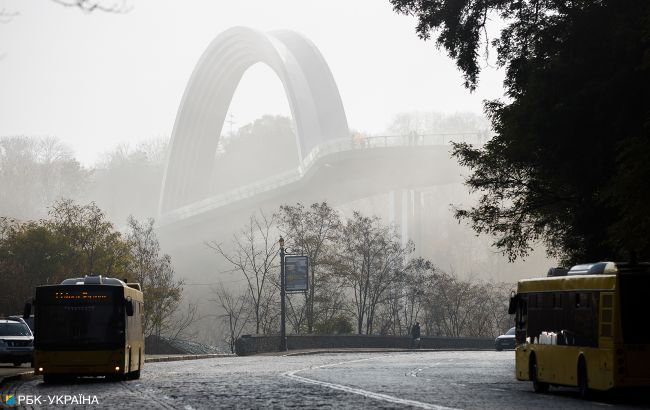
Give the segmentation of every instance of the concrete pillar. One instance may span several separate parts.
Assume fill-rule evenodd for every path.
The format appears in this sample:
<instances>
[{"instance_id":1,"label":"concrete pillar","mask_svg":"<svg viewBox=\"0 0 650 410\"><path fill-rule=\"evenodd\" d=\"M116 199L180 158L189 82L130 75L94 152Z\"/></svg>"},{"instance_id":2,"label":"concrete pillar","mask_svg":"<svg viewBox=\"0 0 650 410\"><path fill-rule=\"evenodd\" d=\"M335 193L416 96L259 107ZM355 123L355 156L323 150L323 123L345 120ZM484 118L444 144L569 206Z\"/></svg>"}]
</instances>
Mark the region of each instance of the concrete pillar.
<instances>
[{"instance_id":1,"label":"concrete pillar","mask_svg":"<svg viewBox=\"0 0 650 410\"><path fill-rule=\"evenodd\" d=\"M412 214L410 222L410 239L414 241L415 249L413 256L417 258L422 256L422 242L423 238L422 231L423 222L422 220L423 200L422 191L413 190L411 191L412 197Z\"/></svg>"},{"instance_id":2,"label":"concrete pillar","mask_svg":"<svg viewBox=\"0 0 650 410\"><path fill-rule=\"evenodd\" d=\"M411 211L410 190L401 190L400 194L401 198L401 216L400 220L401 228L401 238L402 246L405 246L409 238L409 218Z\"/></svg>"},{"instance_id":3,"label":"concrete pillar","mask_svg":"<svg viewBox=\"0 0 650 410\"><path fill-rule=\"evenodd\" d=\"M406 245L409 239L413 241L415 245L415 251L414 256L417 257L421 256L423 234L422 230L423 196L420 190L404 190L390 191L388 194L388 223L395 226L401 238L402 247Z\"/></svg>"}]
</instances>

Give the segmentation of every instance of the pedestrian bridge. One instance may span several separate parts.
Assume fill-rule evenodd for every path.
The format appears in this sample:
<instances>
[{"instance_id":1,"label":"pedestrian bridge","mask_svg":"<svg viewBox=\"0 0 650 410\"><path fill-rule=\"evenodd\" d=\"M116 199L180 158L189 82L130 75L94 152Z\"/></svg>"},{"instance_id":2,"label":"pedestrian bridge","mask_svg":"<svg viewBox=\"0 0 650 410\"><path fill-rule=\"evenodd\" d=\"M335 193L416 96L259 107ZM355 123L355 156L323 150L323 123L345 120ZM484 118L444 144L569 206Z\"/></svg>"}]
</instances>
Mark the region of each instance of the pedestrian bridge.
<instances>
[{"instance_id":1,"label":"pedestrian bridge","mask_svg":"<svg viewBox=\"0 0 650 410\"><path fill-rule=\"evenodd\" d=\"M450 157L451 142L483 143L481 134L439 134L432 135L380 136L357 139L350 138L331 141L317 146L304 158L296 169L187 204L161 214L158 219L159 235L194 243L212 240L223 231L228 236L242 226L249 217L260 209L277 210L282 204L307 203L326 201L334 206L392 191L409 190L419 190L436 185L462 182L462 171L456 161Z\"/></svg>"}]
</instances>

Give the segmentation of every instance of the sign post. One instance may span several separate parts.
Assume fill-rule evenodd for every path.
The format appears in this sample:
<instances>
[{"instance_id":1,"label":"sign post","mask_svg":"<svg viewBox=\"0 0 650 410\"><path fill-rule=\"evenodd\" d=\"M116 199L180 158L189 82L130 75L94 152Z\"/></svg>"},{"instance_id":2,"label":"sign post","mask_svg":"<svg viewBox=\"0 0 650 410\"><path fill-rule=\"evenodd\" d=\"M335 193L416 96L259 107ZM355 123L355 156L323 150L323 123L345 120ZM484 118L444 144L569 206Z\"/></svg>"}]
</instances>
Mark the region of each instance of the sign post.
<instances>
[{"instance_id":1,"label":"sign post","mask_svg":"<svg viewBox=\"0 0 650 410\"><path fill-rule=\"evenodd\" d=\"M308 291L309 265L308 256L295 253L285 252L284 244L284 240L281 236L279 240L280 250L280 289L281 307L280 330L280 342L279 351L287 351L286 328L286 307L285 300L287 292L293 293L304 292Z\"/></svg>"}]
</instances>

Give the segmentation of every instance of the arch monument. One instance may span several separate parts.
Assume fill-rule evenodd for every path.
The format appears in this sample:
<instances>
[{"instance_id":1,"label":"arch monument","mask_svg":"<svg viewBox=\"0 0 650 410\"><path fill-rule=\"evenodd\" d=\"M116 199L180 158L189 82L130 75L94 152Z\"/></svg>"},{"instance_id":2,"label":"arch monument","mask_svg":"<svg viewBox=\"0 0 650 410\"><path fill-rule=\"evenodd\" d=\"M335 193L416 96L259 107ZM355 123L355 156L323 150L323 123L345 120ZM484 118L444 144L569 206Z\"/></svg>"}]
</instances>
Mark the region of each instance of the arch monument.
<instances>
[{"instance_id":1,"label":"arch monument","mask_svg":"<svg viewBox=\"0 0 650 410\"><path fill-rule=\"evenodd\" d=\"M234 27L223 32L214 39L200 58L187 85L178 110L172 134L168 159L160 198L159 211L160 215L205 198L221 132L234 93L245 71L251 66L259 62L266 64L276 73L283 85L297 130L297 144L300 160L309 154L312 149L320 144L349 136L347 121L338 89L328 65L315 45L301 34L286 30L274 31L266 33L246 27Z\"/></svg>"}]
</instances>

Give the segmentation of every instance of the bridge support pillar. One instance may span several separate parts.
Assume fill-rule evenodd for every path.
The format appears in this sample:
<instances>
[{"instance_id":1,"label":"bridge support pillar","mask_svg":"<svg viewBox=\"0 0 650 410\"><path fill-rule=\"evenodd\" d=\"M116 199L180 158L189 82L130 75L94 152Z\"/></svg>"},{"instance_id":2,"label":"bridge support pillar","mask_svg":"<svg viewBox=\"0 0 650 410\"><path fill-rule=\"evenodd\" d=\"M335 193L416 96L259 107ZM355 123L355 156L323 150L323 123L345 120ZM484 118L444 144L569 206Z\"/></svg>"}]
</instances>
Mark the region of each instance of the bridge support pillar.
<instances>
[{"instance_id":1,"label":"bridge support pillar","mask_svg":"<svg viewBox=\"0 0 650 410\"><path fill-rule=\"evenodd\" d=\"M388 195L389 215L389 223L397 228L400 234L403 246L405 246L410 238L414 242L415 248L414 257L421 257L422 241L422 192L417 190L408 189L404 190L390 191Z\"/></svg>"}]
</instances>

